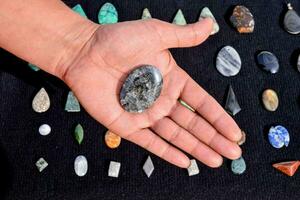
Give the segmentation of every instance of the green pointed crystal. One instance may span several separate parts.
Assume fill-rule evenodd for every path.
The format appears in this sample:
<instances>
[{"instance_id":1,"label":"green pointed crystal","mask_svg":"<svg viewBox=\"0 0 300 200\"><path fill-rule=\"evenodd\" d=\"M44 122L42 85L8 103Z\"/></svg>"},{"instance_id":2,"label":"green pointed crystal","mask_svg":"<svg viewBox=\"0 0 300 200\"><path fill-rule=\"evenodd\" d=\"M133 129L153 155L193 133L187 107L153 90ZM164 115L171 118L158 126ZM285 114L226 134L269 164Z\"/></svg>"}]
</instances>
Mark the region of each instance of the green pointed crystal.
<instances>
[{"instance_id":1,"label":"green pointed crystal","mask_svg":"<svg viewBox=\"0 0 300 200\"><path fill-rule=\"evenodd\" d=\"M216 20L214 16L208 7L204 7L201 12L200 14L199 21L202 19L209 18L211 18L212 19L214 23L213 25L213 29L211 35L213 35L217 33L218 31L219 33L219 28L220 30L218 23L217 24Z\"/></svg>"},{"instance_id":2,"label":"green pointed crystal","mask_svg":"<svg viewBox=\"0 0 300 200\"><path fill-rule=\"evenodd\" d=\"M78 4L71 9L83 17L87 18L86 14L83 9L81 5L79 4Z\"/></svg>"},{"instance_id":3,"label":"green pointed crystal","mask_svg":"<svg viewBox=\"0 0 300 200\"><path fill-rule=\"evenodd\" d=\"M176 14L174 18L172 23L174 24L181 25L186 25L187 23L183 14L182 10L180 9L179 9Z\"/></svg>"},{"instance_id":4,"label":"green pointed crystal","mask_svg":"<svg viewBox=\"0 0 300 200\"><path fill-rule=\"evenodd\" d=\"M183 100L179 99L179 101L181 104L182 105L188 109L193 112L195 112L195 110L189 105L185 102Z\"/></svg>"},{"instance_id":5,"label":"green pointed crystal","mask_svg":"<svg viewBox=\"0 0 300 200\"><path fill-rule=\"evenodd\" d=\"M69 91L67 99L65 106L65 111L70 112L80 112L80 105L77 99L74 95L72 91Z\"/></svg>"},{"instance_id":6,"label":"green pointed crystal","mask_svg":"<svg viewBox=\"0 0 300 200\"><path fill-rule=\"evenodd\" d=\"M84 136L84 132L83 128L79 123L75 128L74 134L75 138L79 145L82 143Z\"/></svg>"},{"instance_id":7,"label":"green pointed crystal","mask_svg":"<svg viewBox=\"0 0 300 200\"><path fill-rule=\"evenodd\" d=\"M40 69L40 68L30 63L28 63L28 67L29 67L34 71L39 71Z\"/></svg>"},{"instance_id":8,"label":"green pointed crystal","mask_svg":"<svg viewBox=\"0 0 300 200\"><path fill-rule=\"evenodd\" d=\"M110 24L117 23L118 21L118 13L116 9L113 4L112 4L108 2L101 7L99 12L98 15L98 22L101 24Z\"/></svg>"},{"instance_id":9,"label":"green pointed crystal","mask_svg":"<svg viewBox=\"0 0 300 200\"><path fill-rule=\"evenodd\" d=\"M152 18L152 17L149 10L147 9L149 8L145 8L143 11L141 19L148 19Z\"/></svg>"}]
</instances>

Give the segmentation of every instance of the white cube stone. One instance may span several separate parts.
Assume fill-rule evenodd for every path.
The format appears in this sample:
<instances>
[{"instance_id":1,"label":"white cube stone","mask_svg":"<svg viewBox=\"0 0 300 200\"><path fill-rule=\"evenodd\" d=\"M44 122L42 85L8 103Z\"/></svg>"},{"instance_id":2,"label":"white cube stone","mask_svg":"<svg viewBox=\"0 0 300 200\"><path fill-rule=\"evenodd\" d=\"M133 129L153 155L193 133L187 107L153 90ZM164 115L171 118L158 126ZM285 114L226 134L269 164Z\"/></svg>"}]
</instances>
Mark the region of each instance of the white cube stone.
<instances>
[{"instance_id":1,"label":"white cube stone","mask_svg":"<svg viewBox=\"0 0 300 200\"><path fill-rule=\"evenodd\" d=\"M35 164L39 171L40 172L42 172L48 165L48 163L43 159L45 158L41 158L35 163L37 164Z\"/></svg>"},{"instance_id":2,"label":"white cube stone","mask_svg":"<svg viewBox=\"0 0 300 200\"><path fill-rule=\"evenodd\" d=\"M187 170L188 170L188 172L189 176L193 176L199 174L199 169L197 163L195 159L192 159L190 165Z\"/></svg>"},{"instance_id":3,"label":"white cube stone","mask_svg":"<svg viewBox=\"0 0 300 200\"><path fill-rule=\"evenodd\" d=\"M121 168L121 163L117 162L111 161L109 166L108 175L108 176L117 178L119 176L120 166Z\"/></svg>"},{"instance_id":4,"label":"white cube stone","mask_svg":"<svg viewBox=\"0 0 300 200\"><path fill-rule=\"evenodd\" d=\"M39 127L39 131L40 135L45 136L49 134L50 134L51 130L51 128L48 124L44 124Z\"/></svg>"},{"instance_id":5,"label":"white cube stone","mask_svg":"<svg viewBox=\"0 0 300 200\"><path fill-rule=\"evenodd\" d=\"M150 156L149 155L146 161L143 166L143 169L146 174L148 178L150 177L154 170L154 166Z\"/></svg>"}]
</instances>

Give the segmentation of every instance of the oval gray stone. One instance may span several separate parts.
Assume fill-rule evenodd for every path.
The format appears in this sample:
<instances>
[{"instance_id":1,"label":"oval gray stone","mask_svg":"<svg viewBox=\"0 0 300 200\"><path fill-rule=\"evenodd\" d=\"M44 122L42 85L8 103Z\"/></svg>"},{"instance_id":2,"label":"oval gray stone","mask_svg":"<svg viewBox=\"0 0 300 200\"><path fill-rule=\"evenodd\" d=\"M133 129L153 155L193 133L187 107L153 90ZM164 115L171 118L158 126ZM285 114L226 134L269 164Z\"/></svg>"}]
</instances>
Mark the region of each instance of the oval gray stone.
<instances>
[{"instance_id":1,"label":"oval gray stone","mask_svg":"<svg viewBox=\"0 0 300 200\"><path fill-rule=\"evenodd\" d=\"M216 67L219 72L224 76L229 77L234 76L238 74L241 68L241 61L240 57L238 53L233 47L229 46L224 46L219 52L217 56L216 63Z\"/></svg>"},{"instance_id":2,"label":"oval gray stone","mask_svg":"<svg viewBox=\"0 0 300 200\"><path fill-rule=\"evenodd\" d=\"M74 169L76 174L81 177L81 176L85 176L88 170L88 163L86 157L82 155L78 155L80 156L77 156L74 162Z\"/></svg>"},{"instance_id":3,"label":"oval gray stone","mask_svg":"<svg viewBox=\"0 0 300 200\"><path fill-rule=\"evenodd\" d=\"M277 73L279 70L279 62L277 58L273 53L266 51L261 51L257 56L257 60L258 64L262 66L264 70L269 72L273 74Z\"/></svg>"},{"instance_id":4,"label":"oval gray stone","mask_svg":"<svg viewBox=\"0 0 300 200\"><path fill-rule=\"evenodd\" d=\"M136 113L140 113L144 111L150 107L160 95L163 83L162 76L158 68L150 65L144 65L136 69L131 72L125 81L122 87L120 94L120 102L123 107L126 111Z\"/></svg>"},{"instance_id":5,"label":"oval gray stone","mask_svg":"<svg viewBox=\"0 0 300 200\"><path fill-rule=\"evenodd\" d=\"M300 18L298 14L297 14L295 10L294 11L290 5L288 12L285 14L284 19L284 27L287 32L293 34L299 34L300 32Z\"/></svg>"}]
</instances>

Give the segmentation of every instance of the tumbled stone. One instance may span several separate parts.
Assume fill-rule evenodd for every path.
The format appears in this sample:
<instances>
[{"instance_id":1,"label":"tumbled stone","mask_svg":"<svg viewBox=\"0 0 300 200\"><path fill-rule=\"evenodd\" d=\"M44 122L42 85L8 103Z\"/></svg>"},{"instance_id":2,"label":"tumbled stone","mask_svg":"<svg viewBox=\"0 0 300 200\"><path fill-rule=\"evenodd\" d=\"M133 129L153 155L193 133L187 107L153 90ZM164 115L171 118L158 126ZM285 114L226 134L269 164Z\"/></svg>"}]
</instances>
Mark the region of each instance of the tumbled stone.
<instances>
[{"instance_id":1,"label":"tumbled stone","mask_svg":"<svg viewBox=\"0 0 300 200\"><path fill-rule=\"evenodd\" d=\"M47 111L50 107L50 99L45 89L43 88L41 88L37 94L35 96L32 102L32 107L35 112L42 113Z\"/></svg>"},{"instance_id":2,"label":"tumbled stone","mask_svg":"<svg viewBox=\"0 0 300 200\"><path fill-rule=\"evenodd\" d=\"M30 63L28 63L28 67L32 69L34 71L38 71L41 69L35 65L34 65Z\"/></svg>"},{"instance_id":3,"label":"tumbled stone","mask_svg":"<svg viewBox=\"0 0 300 200\"><path fill-rule=\"evenodd\" d=\"M74 136L79 145L82 143L84 136L84 131L82 126L80 125L82 124L79 124L75 127Z\"/></svg>"},{"instance_id":4,"label":"tumbled stone","mask_svg":"<svg viewBox=\"0 0 300 200\"><path fill-rule=\"evenodd\" d=\"M154 166L150 156L149 155L146 161L143 166L143 170L147 176L149 178L153 172L154 170Z\"/></svg>"},{"instance_id":5,"label":"tumbled stone","mask_svg":"<svg viewBox=\"0 0 300 200\"><path fill-rule=\"evenodd\" d=\"M229 46L224 46L219 52L217 56L216 63L216 67L219 72L224 76L229 77L234 76L238 74L241 68L241 59L238 53L233 47Z\"/></svg>"},{"instance_id":6,"label":"tumbled stone","mask_svg":"<svg viewBox=\"0 0 300 200\"><path fill-rule=\"evenodd\" d=\"M51 131L51 127L47 124L44 124L39 127L39 131L40 135L44 136L49 135Z\"/></svg>"},{"instance_id":7,"label":"tumbled stone","mask_svg":"<svg viewBox=\"0 0 300 200\"><path fill-rule=\"evenodd\" d=\"M282 162L273 164L272 166L283 173L289 176L293 176L298 169L300 165L300 161L289 161L285 162Z\"/></svg>"},{"instance_id":8,"label":"tumbled stone","mask_svg":"<svg viewBox=\"0 0 300 200\"><path fill-rule=\"evenodd\" d=\"M279 100L277 95L275 91L271 89L268 89L264 91L262 95L262 101L264 106L266 110L271 111L276 111L278 107L279 103Z\"/></svg>"},{"instance_id":9,"label":"tumbled stone","mask_svg":"<svg viewBox=\"0 0 300 200\"><path fill-rule=\"evenodd\" d=\"M225 110L230 114L234 116L235 115L241 111L241 108L238 102L232 87L230 84L229 86L226 102L225 106Z\"/></svg>"},{"instance_id":10,"label":"tumbled stone","mask_svg":"<svg viewBox=\"0 0 300 200\"><path fill-rule=\"evenodd\" d=\"M246 141L246 134L243 130L241 133L242 133L242 138L238 141L238 145L240 145L240 146L244 144Z\"/></svg>"},{"instance_id":11,"label":"tumbled stone","mask_svg":"<svg viewBox=\"0 0 300 200\"><path fill-rule=\"evenodd\" d=\"M108 172L108 176L117 178L119 176L120 166L121 168L121 163L113 161L110 161L109 169Z\"/></svg>"},{"instance_id":12,"label":"tumbled stone","mask_svg":"<svg viewBox=\"0 0 300 200\"><path fill-rule=\"evenodd\" d=\"M141 19L148 19L152 18L152 17L149 10L147 9L149 8L145 8L143 11Z\"/></svg>"},{"instance_id":13,"label":"tumbled stone","mask_svg":"<svg viewBox=\"0 0 300 200\"><path fill-rule=\"evenodd\" d=\"M288 10L284 17L284 27L287 32L293 34L299 34L300 32L300 17L295 10L294 11L290 3L288 5Z\"/></svg>"},{"instance_id":14,"label":"tumbled stone","mask_svg":"<svg viewBox=\"0 0 300 200\"><path fill-rule=\"evenodd\" d=\"M258 64L262 66L264 70L269 72L273 74L278 72L279 70L279 62L277 58L273 53L266 51L261 51L257 56L257 60Z\"/></svg>"},{"instance_id":15,"label":"tumbled stone","mask_svg":"<svg viewBox=\"0 0 300 200\"><path fill-rule=\"evenodd\" d=\"M113 4L112 4L108 2L101 7L99 12L98 15L98 20L100 24L110 24L117 23L118 21L118 13L116 9Z\"/></svg>"},{"instance_id":16,"label":"tumbled stone","mask_svg":"<svg viewBox=\"0 0 300 200\"><path fill-rule=\"evenodd\" d=\"M204 7L201 12L200 14L199 21L206 18L210 18L212 19L214 23L213 25L213 29L211 33L211 35L213 35L217 33L218 31L219 33L219 29L220 29L218 24L214 16L208 7Z\"/></svg>"},{"instance_id":17,"label":"tumbled stone","mask_svg":"<svg viewBox=\"0 0 300 200\"><path fill-rule=\"evenodd\" d=\"M38 169L39 172L42 172L48 165L48 164L45 160L44 158L40 158L35 164Z\"/></svg>"},{"instance_id":18,"label":"tumbled stone","mask_svg":"<svg viewBox=\"0 0 300 200\"><path fill-rule=\"evenodd\" d=\"M180 99L177 101L179 101L181 105L182 105L186 108L193 112L195 112L195 110L189 105L184 101Z\"/></svg>"},{"instance_id":19,"label":"tumbled stone","mask_svg":"<svg viewBox=\"0 0 300 200\"><path fill-rule=\"evenodd\" d=\"M199 174L199 169L197 163L195 159L193 159L190 161L190 165L187 169L189 176L193 176Z\"/></svg>"},{"instance_id":20,"label":"tumbled stone","mask_svg":"<svg viewBox=\"0 0 300 200\"><path fill-rule=\"evenodd\" d=\"M121 137L118 135L108 130L105 135L105 142L108 147L113 149L116 148L120 145L121 141Z\"/></svg>"},{"instance_id":21,"label":"tumbled stone","mask_svg":"<svg viewBox=\"0 0 300 200\"><path fill-rule=\"evenodd\" d=\"M249 9L244 6L239 5L234 8L232 16L231 15L230 20L232 24L237 30L240 33L252 33L254 30L255 22L252 14L249 10Z\"/></svg>"},{"instance_id":22,"label":"tumbled stone","mask_svg":"<svg viewBox=\"0 0 300 200\"><path fill-rule=\"evenodd\" d=\"M297 64L297 68L300 73L300 54L298 57Z\"/></svg>"},{"instance_id":23,"label":"tumbled stone","mask_svg":"<svg viewBox=\"0 0 300 200\"><path fill-rule=\"evenodd\" d=\"M186 25L187 23L185 18L181 9L179 9L176 14L174 18L172 23L174 24L181 25Z\"/></svg>"},{"instance_id":24,"label":"tumbled stone","mask_svg":"<svg viewBox=\"0 0 300 200\"><path fill-rule=\"evenodd\" d=\"M80 105L77 98L76 97L73 93L72 91L69 91L67 98L67 100L65 106L65 111L70 112L80 112Z\"/></svg>"},{"instance_id":25,"label":"tumbled stone","mask_svg":"<svg viewBox=\"0 0 300 200\"><path fill-rule=\"evenodd\" d=\"M243 174L246 170L246 164L244 159L243 158L243 157L238 158L240 159L232 160L231 165L231 169L233 173L238 175Z\"/></svg>"},{"instance_id":26,"label":"tumbled stone","mask_svg":"<svg viewBox=\"0 0 300 200\"><path fill-rule=\"evenodd\" d=\"M78 155L80 156L77 156L74 162L74 170L77 175L81 177L86 175L86 174L88 170L88 163L86 157L82 155Z\"/></svg>"},{"instance_id":27,"label":"tumbled stone","mask_svg":"<svg viewBox=\"0 0 300 200\"><path fill-rule=\"evenodd\" d=\"M279 126L271 127L268 134L268 138L271 145L275 148L282 148L284 146L288 146L290 141L290 137L289 133L286 128L280 125L277 125Z\"/></svg>"},{"instance_id":28,"label":"tumbled stone","mask_svg":"<svg viewBox=\"0 0 300 200\"><path fill-rule=\"evenodd\" d=\"M71 9L83 17L87 18L86 14L80 4L78 4Z\"/></svg>"},{"instance_id":29,"label":"tumbled stone","mask_svg":"<svg viewBox=\"0 0 300 200\"><path fill-rule=\"evenodd\" d=\"M129 112L140 113L144 111L150 107L160 95L163 83L162 76L158 68L150 65L144 65L139 67L131 72L128 76L123 85L120 94L120 102L124 109Z\"/></svg>"}]
</instances>

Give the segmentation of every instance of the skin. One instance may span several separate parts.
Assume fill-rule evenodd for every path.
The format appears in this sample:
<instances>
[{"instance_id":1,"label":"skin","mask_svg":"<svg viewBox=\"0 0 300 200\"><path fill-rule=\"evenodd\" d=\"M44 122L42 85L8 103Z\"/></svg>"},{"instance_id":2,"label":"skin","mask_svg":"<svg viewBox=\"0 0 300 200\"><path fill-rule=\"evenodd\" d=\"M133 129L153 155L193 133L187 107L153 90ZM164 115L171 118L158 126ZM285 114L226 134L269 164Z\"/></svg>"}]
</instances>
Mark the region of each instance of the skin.
<instances>
[{"instance_id":1,"label":"skin","mask_svg":"<svg viewBox=\"0 0 300 200\"><path fill-rule=\"evenodd\" d=\"M236 143L241 137L241 130L231 117L227 114L214 98L204 90L183 70L177 64L168 49L173 48L189 47L199 45L207 39L212 30L212 20L206 19L196 23L183 26L179 26L154 19L125 22L109 25L99 25L81 17L66 6L60 1L54 0L1 0L0 9L0 46L5 49L63 80L77 96L81 104L91 116L112 131L124 138L144 148L165 160L179 167L186 168L191 164L185 153L189 154L210 167L219 167L222 163L222 156L232 159L240 158L241 150ZM147 64L157 66L163 75L164 83L161 95L153 105L143 113L135 114L126 112L119 103L119 95L120 89L127 75L138 65ZM196 110L195 114L177 102L179 97Z\"/></svg>"}]
</instances>

